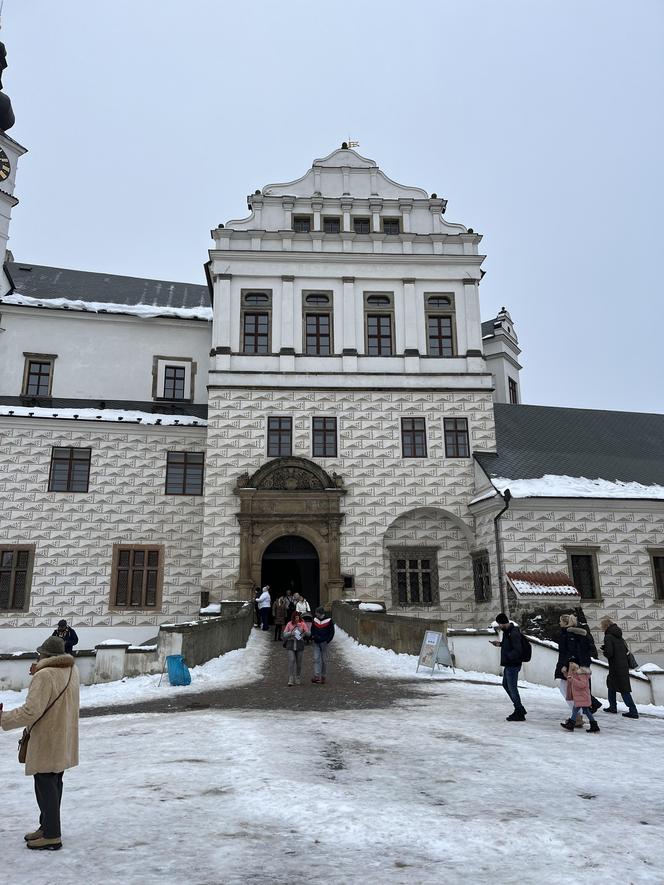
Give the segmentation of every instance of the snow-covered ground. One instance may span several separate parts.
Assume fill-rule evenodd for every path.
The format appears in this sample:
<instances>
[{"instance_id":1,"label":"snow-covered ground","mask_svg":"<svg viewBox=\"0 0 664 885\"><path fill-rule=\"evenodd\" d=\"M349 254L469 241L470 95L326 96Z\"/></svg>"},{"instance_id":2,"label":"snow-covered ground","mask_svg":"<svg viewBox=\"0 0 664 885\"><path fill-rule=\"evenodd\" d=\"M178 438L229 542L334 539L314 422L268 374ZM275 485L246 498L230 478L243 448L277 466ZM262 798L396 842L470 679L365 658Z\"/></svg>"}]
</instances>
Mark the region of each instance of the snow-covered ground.
<instances>
[{"instance_id":1,"label":"snow-covered ground","mask_svg":"<svg viewBox=\"0 0 664 885\"><path fill-rule=\"evenodd\" d=\"M664 738L664 723L652 717L633 721L600 713L601 734L567 733L558 726L567 709L554 690L523 686L523 700L530 713L526 723L506 723L509 705L501 687L439 676L416 678L421 696L380 709L321 712L215 710L174 714L115 715L81 720L81 766L65 775L63 851L55 854L31 853L24 848L21 835L37 823L32 785L15 760L16 733L0 733L0 781L2 788L0 879L6 884L66 882L70 885L128 883L182 885L235 885L241 883L349 883L493 883L625 883L661 885L664 880L664 783L659 764ZM359 680L375 675L413 678L413 658L361 647L339 635L335 654L351 662ZM243 672L261 673L258 634L247 649L221 658ZM327 690L307 683L291 691L306 693Z\"/></svg>"}]
</instances>

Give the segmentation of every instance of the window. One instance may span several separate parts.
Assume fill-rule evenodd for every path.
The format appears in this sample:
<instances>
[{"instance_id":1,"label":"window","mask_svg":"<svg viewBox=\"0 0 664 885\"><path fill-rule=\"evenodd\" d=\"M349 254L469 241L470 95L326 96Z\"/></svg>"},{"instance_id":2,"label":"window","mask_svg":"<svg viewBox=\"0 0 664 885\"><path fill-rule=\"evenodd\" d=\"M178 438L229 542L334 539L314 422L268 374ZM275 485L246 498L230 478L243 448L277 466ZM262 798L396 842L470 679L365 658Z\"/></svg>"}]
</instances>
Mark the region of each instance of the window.
<instances>
[{"instance_id":1,"label":"window","mask_svg":"<svg viewBox=\"0 0 664 885\"><path fill-rule=\"evenodd\" d=\"M289 417L270 417L268 420L268 457L277 457L290 456L292 453L292 419Z\"/></svg>"},{"instance_id":2,"label":"window","mask_svg":"<svg viewBox=\"0 0 664 885\"><path fill-rule=\"evenodd\" d=\"M203 495L204 458L204 452L167 452L165 495Z\"/></svg>"},{"instance_id":3,"label":"window","mask_svg":"<svg viewBox=\"0 0 664 885\"><path fill-rule=\"evenodd\" d=\"M244 297L244 304L254 306L267 306L269 303L269 296L263 293L247 293Z\"/></svg>"},{"instance_id":4,"label":"window","mask_svg":"<svg viewBox=\"0 0 664 885\"><path fill-rule=\"evenodd\" d=\"M444 430L446 457L451 458L465 458L470 457L470 449L467 418L444 418Z\"/></svg>"},{"instance_id":5,"label":"window","mask_svg":"<svg viewBox=\"0 0 664 885\"><path fill-rule=\"evenodd\" d=\"M517 383L513 378L508 378L509 398L509 402L512 404L518 404L518 390Z\"/></svg>"},{"instance_id":6,"label":"window","mask_svg":"<svg viewBox=\"0 0 664 885\"><path fill-rule=\"evenodd\" d=\"M337 421L335 417L314 417L312 421L312 451L313 457L337 457Z\"/></svg>"},{"instance_id":7,"label":"window","mask_svg":"<svg viewBox=\"0 0 664 885\"><path fill-rule=\"evenodd\" d=\"M305 303L308 305L330 305L330 296L326 294L320 293L313 293L305 296Z\"/></svg>"},{"instance_id":8,"label":"window","mask_svg":"<svg viewBox=\"0 0 664 885\"><path fill-rule=\"evenodd\" d=\"M293 228L294 232L299 233L309 233L311 230L311 220L310 216L295 216L293 220Z\"/></svg>"},{"instance_id":9,"label":"window","mask_svg":"<svg viewBox=\"0 0 664 885\"><path fill-rule=\"evenodd\" d=\"M33 397L50 397L52 391L53 371L56 355L24 353L25 362L22 395Z\"/></svg>"},{"instance_id":10,"label":"window","mask_svg":"<svg viewBox=\"0 0 664 885\"><path fill-rule=\"evenodd\" d=\"M331 351L330 324L330 316L326 313L306 313L305 318L306 341L305 348L305 352L310 355L330 355Z\"/></svg>"},{"instance_id":11,"label":"window","mask_svg":"<svg viewBox=\"0 0 664 885\"><path fill-rule=\"evenodd\" d=\"M420 605L430 605L438 603L438 586L437 553L436 549L422 548L404 548L390 551L391 577L393 604L401 606Z\"/></svg>"},{"instance_id":12,"label":"window","mask_svg":"<svg viewBox=\"0 0 664 885\"><path fill-rule=\"evenodd\" d=\"M400 218L384 218L382 224L383 222L383 233L387 235L400 235Z\"/></svg>"},{"instance_id":13,"label":"window","mask_svg":"<svg viewBox=\"0 0 664 885\"><path fill-rule=\"evenodd\" d=\"M27 611L28 607L35 547L31 545L9 545L0 547L0 611Z\"/></svg>"},{"instance_id":14,"label":"window","mask_svg":"<svg viewBox=\"0 0 664 885\"><path fill-rule=\"evenodd\" d=\"M88 492L89 478L91 450L87 448L61 447L53 447L52 451L48 487L48 492Z\"/></svg>"},{"instance_id":15,"label":"window","mask_svg":"<svg viewBox=\"0 0 664 885\"><path fill-rule=\"evenodd\" d=\"M475 601L479 603L487 602L491 600L491 588L490 565L489 555L487 551L483 551L472 554L473 574Z\"/></svg>"},{"instance_id":16,"label":"window","mask_svg":"<svg viewBox=\"0 0 664 885\"><path fill-rule=\"evenodd\" d=\"M355 234L370 234L370 218L358 217L353 218L353 226Z\"/></svg>"},{"instance_id":17,"label":"window","mask_svg":"<svg viewBox=\"0 0 664 885\"><path fill-rule=\"evenodd\" d=\"M428 346L428 355L438 357L452 357L456 355L454 300L452 295L427 295L425 300Z\"/></svg>"},{"instance_id":18,"label":"window","mask_svg":"<svg viewBox=\"0 0 664 885\"><path fill-rule=\"evenodd\" d=\"M655 593L655 599L660 600L664 600L664 548L658 548L649 550L653 574L653 578Z\"/></svg>"},{"instance_id":19,"label":"window","mask_svg":"<svg viewBox=\"0 0 664 885\"><path fill-rule=\"evenodd\" d=\"M581 548L567 547L567 551L569 571L572 577L573 583L583 599L596 599L600 597L599 572L598 574L596 548Z\"/></svg>"},{"instance_id":20,"label":"window","mask_svg":"<svg viewBox=\"0 0 664 885\"><path fill-rule=\"evenodd\" d=\"M247 354L266 354L270 352L271 292L242 291L242 316L241 320L242 336L242 353Z\"/></svg>"},{"instance_id":21,"label":"window","mask_svg":"<svg viewBox=\"0 0 664 885\"><path fill-rule=\"evenodd\" d=\"M402 449L404 458L422 457L423 458L427 456L425 418L401 418Z\"/></svg>"},{"instance_id":22,"label":"window","mask_svg":"<svg viewBox=\"0 0 664 885\"><path fill-rule=\"evenodd\" d=\"M376 355L389 356L393 354L393 302L391 294L365 294L366 351L370 355Z\"/></svg>"},{"instance_id":23,"label":"window","mask_svg":"<svg viewBox=\"0 0 664 885\"><path fill-rule=\"evenodd\" d=\"M343 590L354 590L355 586L355 575L344 574L342 575L343 579Z\"/></svg>"},{"instance_id":24,"label":"window","mask_svg":"<svg viewBox=\"0 0 664 885\"><path fill-rule=\"evenodd\" d=\"M166 365L164 369L164 391L163 393L164 399L179 400L185 399L185 390L186 370L184 366Z\"/></svg>"},{"instance_id":25,"label":"window","mask_svg":"<svg viewBox=\"0 0 664 885\"><path fill-rule=\"evenodd\" d=\"M341 219L338 217L325 217L323 220L323 229L324 233L335 234L340 233L341 229Z\"/></svg>"},{"instance_id":26,"label":"window","mask_svg":"<svg viewBox=\"0 0 664 885\"><path fill-rule=\"evenodd\" d=\"M161 596L163 581L163 547L148 545L115 545L113 553L111 599L111 607L126 609L146 609L158 610L161 606Z\"/></svg>"}]
</instances>

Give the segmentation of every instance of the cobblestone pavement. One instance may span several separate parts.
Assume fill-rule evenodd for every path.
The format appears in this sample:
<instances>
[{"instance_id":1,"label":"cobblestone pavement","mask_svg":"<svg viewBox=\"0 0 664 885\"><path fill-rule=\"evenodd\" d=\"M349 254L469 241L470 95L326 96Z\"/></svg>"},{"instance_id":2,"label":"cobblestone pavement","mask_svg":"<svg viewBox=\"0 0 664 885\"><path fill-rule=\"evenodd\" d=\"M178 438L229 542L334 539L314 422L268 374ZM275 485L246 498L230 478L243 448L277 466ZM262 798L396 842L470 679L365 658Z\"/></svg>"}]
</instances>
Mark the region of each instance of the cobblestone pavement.
<instances>
[{"instance_id":1,"label":"cobblestone pavement","mask_svg":"<svg viewBox=\"0 0 664 885\"><path fill-rule=\"evenodd\" d=\"M264 633L264 641L270 644L270 651L264 677L245 686L204 690L192 690L192 694L180 693L170 698L164 698L122 705L81 709L81 717L91 717L123 713L167 713L217 708L230 709L258 709L308 711L321 711L386 708L399 701L406 699L426 698L429 694L428 686L417 680L405 680L365 678L346 667L333 641L329 647L328 680L325 685L312 684L313 662L313 649L311 644L304 649L301 686L287 687L288 656L280 641L273 642L271 630ZM437 693L444 693L443 687L438 682Z\"/></svg>"}]
</instances>

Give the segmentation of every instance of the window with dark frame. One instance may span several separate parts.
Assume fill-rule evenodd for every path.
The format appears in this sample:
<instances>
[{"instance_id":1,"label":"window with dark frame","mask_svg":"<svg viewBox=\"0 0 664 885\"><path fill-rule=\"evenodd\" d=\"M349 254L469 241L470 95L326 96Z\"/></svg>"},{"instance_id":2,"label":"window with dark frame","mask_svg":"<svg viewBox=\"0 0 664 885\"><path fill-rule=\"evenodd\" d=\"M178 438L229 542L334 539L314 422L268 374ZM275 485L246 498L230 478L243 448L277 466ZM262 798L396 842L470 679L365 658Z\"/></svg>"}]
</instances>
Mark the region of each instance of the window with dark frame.
<instances>
[{"instance_id":1,"label":"window with dark frame","mask_svg":"<svg viewBox=\"0 0 664 885\"><path fill-rule=\"evenodd\" d=\"M659 554L652 554L651 557L654 581L655 593L655 598L659 600L664 600L664 551Z\"/></svg>"},{"instance_id":2,"label":"window with dark frame","mask_svg":"<svg viewBox=\"0 0 664 885\"><path fill-rule=\"evenodd\" d=\"M491 586L490 563L488 552L482 551L472 555L473 575L475 601L479 603L487 602L491 600Z\"/></svg>"},{"instance_id":3,"label":"window with dark frame","mask_svg":"<svg viewBox=\"0 0 664 885\"><path fill-rule=\"evenodd\" d=\"M248 354L267 354L269 351L269 313L265 312L245 312L243 316L243 353Z\"/></svg>"},{"instance_id":4,"label":"window with dark frame","mask_svg":"<svg viewBox=\"0 0 664 885\"><path fill-rule=\"evenodd\" d=\"M427 320L428 342L428 352L430 356L447 357L454 357L453 321L451 316L432 315L428 315Z\"/></svg>"},{"instance_id":5,"label":"window with dark frame","mask_svg":"<svg viewBox=\"0 0 664 885\"><path fill-rule=\"evenodd\" d=\"M323 232L330 234L337 234L341 232L341 219L338 217L324 217L323 222Z\"/></svg>"},{"instance_id":6,"label":"window with dark frame","mask_svg":"<svg viewBox=\"0 0 664 885\"><path fill-rule=\"evenodd\" d=\"M437 562L437 554L435 549L412 548L412 549L391 550L390 555L392 594L393 604L404 607L418 605L427 606L438 603L439 596Z\"/></svg>"},{"instance_id":7,"label":"window with dark frame","mask_svg":"<svg viewBox=\"0 0 664 885\"><path fill-rule=\"evenodd\" d=\"M294 232L299 233L309 233L311 230L311 218L308 216L295 216L293 219L293 228Z\"/></svg>"},{"instance_id":8,"label":"window with dark frame","mask_svg":"<svg viewBox=\"0 0 664 885\"><path fill-rule=\"evenodd\" d=\"M166 365L164 368L164 388L163 395L164 399L175 400L182 400L186 399L185 392L186 369L184 366L172 365Z\"/></svg>"},{"instance_id":9,"label":"window with dark frame","mask_svg":"<svg viewBox=\"0 0 664 885\"><path fill-rule=\"evenodd\" d=\"M165 495L203 495L204 463L204 453L200 452L180 451L176 452L167 452Z\"/></svg>"},{"instance_id":10,"label":"window with dark frame","mask_svg":"<svg viewBox=\"0 0 664 885\"><path fill-rule=\"evenodd\" d=\"M0 611L24 611L28 610L28 605L34 555L34 545L16 545L12 546L0 546Z\"/></svg>"},{"instance_id":11,"label":"window with dark frame","mask_svg":"<svg viewBox=\"0 0 664 885\"><path fill-rule=\"evenodd\" d=\"M48 492L88 492L91 454L91 449L87 448L63 447L52 447L48 487Z\"/></svg>"},{"instance_id":12,"label":"window with dark frame","mask_svg":"<svg viewBox=\"0 0 664 885\"><path fill-rule=\"evenodd\" d=\"M160 594L163 568L162 555L162 548L146 546L129 547L121 546L115 549L112 582L112 606L117 608L158 609L160 605Z\"/></svg>"},{"instance_id":13,"label":"window with dark frame","mask_svg":"<svg viewBox=\"0 0 664 885\"><path fill-rule=\"evenodd\" d=\"M512 378L508 378L509 400L510 404L518 404L518 389L516 381Z\"/></svg>"},{"instance_id":14,"label":"window with dark frame","mask_svg":"<svg viewBox=\"0 0 664 885\"><path fill-rule=\"evenodd\" d=\"M400 218L383 218L383 233L387 235L400 235Z\"/></svg>"},{"instance_id":15,"label":"window with dark frame","mask_svg":"<svg viewBox=\"0 0 664 885\"><path fill-rule=\"evenodd\" d=\"M596 556L594 552L576 552L571 550L568 551L570 564L570 569L574 585L583 599L594 599L599 596L598 589Z\"/></svg>"},{"instance_id":16,"label":"window with dark frame","mask_svg":"<svg viewBox=\"0 0 664 885\"><path fill-rule=\"evenodd\" d=\"M52 361L48 361L35 359L29 359L28 361L24 394L30 396L50 396L51 377L53 366Z\"/></svg>"},{"instance_id":17,"label":"window with dark frame","mask_svg":"<svg viewBox=\"0 0 664 885\"><path fill-rule=\"evenodd\" d=\"M392 319L390 314L380 314L368 313L366 317L367 329L367 351L369 355L375 355L388 356L392 355L393 350L392 341Z\"/></svg>"},{"instance_id":18,"label":"window with dark frame","mask_svg":"<svg viewBox=\"0 0 664 885\"><path fill-rule=\"evenodd\" d=\"M470 457L470 447L469 440L468 423L466 418L444 418L444 425L445 447L447 458L465 458Z\"/></svg>"},{"instance_id":19,"label":"window with dark frame","mask_svg":"<svg viewBox=\"0 0 664 885\"><path fill-rule=\"evenodd\" d=\"M288 417L268 417L268 457L287 457L292 455L292 418Z\"/></svg>"},{"instance_id":20,"label":"window with dark frame","mask_svg":"<svg viewBox=\"0 0 664 885\"><path fill-rule=\"evenodd\" d=\"M334 417L314 417L312 421L312 451L313 457L337 457L337 419Z\"/></svg>"},{"instance_id":21,"label":"window with dark frame","mask_svg":"<svg viewBox=\"0 0 664 885\"><path fill-rule=\"evenodd\" d=\"M425 418L401 418L402 453L404 458L425 458L427 455Z\"/></svg>"},{"instance_id":22,"label":"window with dark frame","mask_svg":"<svg viewBox=\"0 0 664 885\"><path fill-rule=\"evenodd\" d=\"M307 313L305 315L305 352L309 355L331 355L331 326L330 322L331 318L329 313Z\"/></svg>"},{"instance_id":23,"label":"window with dark frame","mask_svg":"<svg viewBox=\"0 0 664 885\"><path fill-rule=\"evenodd\" d=\"M371 230L371 223L370 218L359 217L355 217L353 220L353 229L356 234L369 234Z\"/></svg>"}]
</instances>

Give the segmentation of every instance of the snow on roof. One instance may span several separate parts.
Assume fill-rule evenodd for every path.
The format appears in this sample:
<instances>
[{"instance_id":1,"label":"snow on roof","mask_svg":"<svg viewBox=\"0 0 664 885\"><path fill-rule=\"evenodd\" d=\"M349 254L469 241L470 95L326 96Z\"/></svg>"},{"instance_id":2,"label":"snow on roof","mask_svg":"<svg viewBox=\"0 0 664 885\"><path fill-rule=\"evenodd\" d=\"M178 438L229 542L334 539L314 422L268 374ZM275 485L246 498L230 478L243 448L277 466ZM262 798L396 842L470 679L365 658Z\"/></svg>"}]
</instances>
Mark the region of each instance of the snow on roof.
<instances>
[{"instance_id":1,"label":"snow on roof","mask_svg":"<svg viewBox=\"0 0 664 885\"><path fill-rule=\"evenodd\" d=\"M207 420L191 415L171 415L129 410L99 409L81 408L53 408L0 405L0 416L11 417L29 417L51 419L58 419L132 423L140 423L146 425L165 425L194 426L207 427Z\"/></svg>"},{"instance_id":2,"label":"snow on roof","mask_svg":"<svg viewBox=\"0 0 664 885\"><path fill-rule=\"evenodd\" d=\"M510 479L502 477L490 477L493 484L502 494L508 487L513 498L549 497L564 498L638 499L649 499L664 500L664 485L644 485L636 482L610 481L603 479L591 479L583 477L545 475L537 479Z\"/></svg>"},{"instance_id":3,"label":"snow on roof","mask_svg":"<svg viewBox=\"0 0 664 885\"><path fill-rule=\"evenodd\" d=\"M208 307L184 308L142 304L123 304L119 303L72 300L64 298L37 298L17 293L13 293L2 296L1 303L22 306L89 312L96 313L123 314L146 318L160 317L212 321L212 309Z\"/></svg>"},{"instance_id":4,"label":"snow on roof","mask_svg":"<svg viewBox=\"0 0 664 885\"><path fill-rule=\"evenodd\" d=\"M514 591L520 595L551 595L580 596L567 574L561 572L550 573L545 572L507 572L507 578Z\"/></svg>"}]
</instances>

